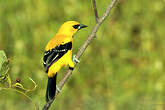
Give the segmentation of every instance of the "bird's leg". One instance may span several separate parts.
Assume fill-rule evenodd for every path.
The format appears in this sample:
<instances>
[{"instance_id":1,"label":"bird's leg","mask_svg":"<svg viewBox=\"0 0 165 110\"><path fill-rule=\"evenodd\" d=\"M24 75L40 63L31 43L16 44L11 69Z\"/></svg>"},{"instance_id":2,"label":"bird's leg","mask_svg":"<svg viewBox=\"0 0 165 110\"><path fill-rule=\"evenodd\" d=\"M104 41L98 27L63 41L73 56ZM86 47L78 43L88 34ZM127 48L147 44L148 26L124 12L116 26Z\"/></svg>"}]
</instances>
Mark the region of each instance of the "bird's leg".
<instances>
[{"instance_id":1,"label":"bird's leg","mask_svg":"<svg viewBox=\"0 0 165 110\"><path fill-rule=\"evenodd\" d=\"M56 84L56 88L59 93L61 92L61 90Z\"/></svg>"},{"instance_id":2,"label":"bird's leg","mask_svg":"<svg viewBox=\"0 0 165 110\"><path fill-rule=\"evenodd\" d=\"M72 59L75 64L80 62L81 61L77 59L75 54L74 56L73 54L73 59Z\"/></svg>"}]
</instances>

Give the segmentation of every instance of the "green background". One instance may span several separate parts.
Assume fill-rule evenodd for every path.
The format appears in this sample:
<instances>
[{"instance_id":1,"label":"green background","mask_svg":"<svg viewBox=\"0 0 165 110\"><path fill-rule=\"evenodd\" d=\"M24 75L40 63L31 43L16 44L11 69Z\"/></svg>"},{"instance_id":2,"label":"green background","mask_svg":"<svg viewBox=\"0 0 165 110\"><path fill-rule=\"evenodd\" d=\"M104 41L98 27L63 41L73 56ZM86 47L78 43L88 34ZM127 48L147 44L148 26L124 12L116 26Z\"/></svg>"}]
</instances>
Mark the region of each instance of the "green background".
<instances>
[{"instance_id":1,"label":"green background","mask_svg":"<svg viewBox=\"0 0 165 110\"><path fill-rule=\"evenodd\" d=\"M165 106L165 76L164 72L165 62L165 0L120 0L113 9L111 14L101 26L97 34L97 38L94 39L81 58L81 62L78 64L69 80L65 85L62 91L52 105L50 110L133 110L164 110ZM91 0L0 0L0 49L4 49L10 61L10 69L9 74L11 75L13 82L18 78L20 78L23 85L27 88L32 88L33 84L28 78L29 76L36 82L38 86L36 90L28 94L33 100L35 102L39 103L40 108L42 108L45 102L45 93L47 80L47 76L44 72L42 61L43 52L47 42L54 36L61 24L69 20L75 20L87 25L89 28L83 29L76 34L74 38L74 48L73 53L76 53L87 38L91 31L95 23L95 17L93 11ZM0 110L34 110L35 106L25 97L13 91L0 90ZM110 2L109 0L96 0L99 14L100 17ZM59 72L58 82L62 77L67 69L66 67Z\"/></svg>"}]
</instances>

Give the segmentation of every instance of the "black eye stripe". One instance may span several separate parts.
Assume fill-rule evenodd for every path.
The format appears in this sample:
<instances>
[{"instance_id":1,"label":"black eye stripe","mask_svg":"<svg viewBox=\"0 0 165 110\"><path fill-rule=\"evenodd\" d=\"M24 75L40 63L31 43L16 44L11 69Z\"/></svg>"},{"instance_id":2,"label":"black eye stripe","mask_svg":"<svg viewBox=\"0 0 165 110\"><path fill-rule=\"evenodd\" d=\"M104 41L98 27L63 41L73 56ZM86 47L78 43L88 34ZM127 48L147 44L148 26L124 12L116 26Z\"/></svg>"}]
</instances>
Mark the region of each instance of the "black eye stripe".
<instances>
[{"instance_id":1,"label":"black eye stripe","mask_svg":"<svg viewBox=\"0 0 165 110\"><path fill-rule=\"evenodd\" d=\"M79 29L77 28L81 25L78 24L73 26L74 29Z\"/></svg>"}]
</instances>

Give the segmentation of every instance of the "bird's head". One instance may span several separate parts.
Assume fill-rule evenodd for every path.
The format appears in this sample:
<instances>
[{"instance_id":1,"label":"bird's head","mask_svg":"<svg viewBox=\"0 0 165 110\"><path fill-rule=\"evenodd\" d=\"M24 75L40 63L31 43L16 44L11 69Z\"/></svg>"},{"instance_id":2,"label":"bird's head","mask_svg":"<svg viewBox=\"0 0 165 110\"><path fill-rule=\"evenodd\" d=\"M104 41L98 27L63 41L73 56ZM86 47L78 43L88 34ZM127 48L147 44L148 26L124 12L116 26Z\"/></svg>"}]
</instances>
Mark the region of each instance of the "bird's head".
<instances>
[{"instance_id":1,"label":"bird's head","mask_svg":"<svg viewBox=\"0 0 165 110\"><path fill-rule=\"evenodd\" d=\"M88 26L78 23L80 22L72 21L68 21L63 24L62 25L59 30L58 33L60 34L71 35L71 36L77 32L79 30Z\"/></svg>"}]
</instances>

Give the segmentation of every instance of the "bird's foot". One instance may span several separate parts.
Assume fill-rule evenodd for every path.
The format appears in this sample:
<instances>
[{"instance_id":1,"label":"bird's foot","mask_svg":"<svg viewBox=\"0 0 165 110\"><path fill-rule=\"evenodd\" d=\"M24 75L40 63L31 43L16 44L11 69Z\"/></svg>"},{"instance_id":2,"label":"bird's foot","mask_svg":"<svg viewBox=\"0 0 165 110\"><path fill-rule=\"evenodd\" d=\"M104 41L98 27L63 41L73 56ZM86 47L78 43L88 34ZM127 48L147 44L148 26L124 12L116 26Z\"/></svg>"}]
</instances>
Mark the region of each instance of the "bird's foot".
<instances>
[{"instance_id":1,"label":"bird's foot","mask_svg":"<svg viewBox=\"0 0 165 110\"><path fill-rule=\"evenodd\" d=\"M56 88L59 93L61 92L61 90L56 84Z\"/></svg>"},{"instance_id":2,"label":"bird's foot","mask_svg":"<svg viewBox=\"0 0 165 110\"><path fill-rule=\"evenodd\" d=\"M81 61L77 59L75 54L74 56L73 54L73 61L75 64L80 62Z\"/></svg>"}]
</instances>

